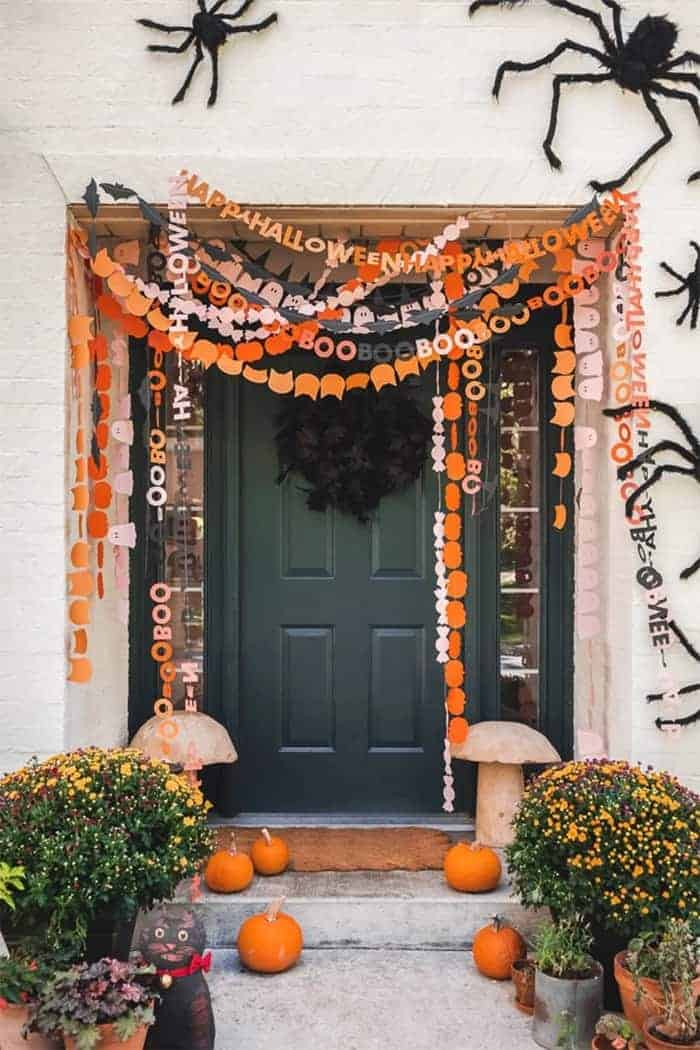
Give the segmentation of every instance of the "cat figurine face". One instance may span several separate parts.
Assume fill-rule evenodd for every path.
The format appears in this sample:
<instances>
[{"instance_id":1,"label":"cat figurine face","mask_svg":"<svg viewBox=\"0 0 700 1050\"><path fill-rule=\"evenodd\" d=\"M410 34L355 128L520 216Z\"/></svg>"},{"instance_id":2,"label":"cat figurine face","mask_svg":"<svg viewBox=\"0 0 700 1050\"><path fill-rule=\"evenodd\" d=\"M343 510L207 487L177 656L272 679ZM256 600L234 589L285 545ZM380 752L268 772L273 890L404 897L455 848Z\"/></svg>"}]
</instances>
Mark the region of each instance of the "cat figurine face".
<instances>
[{"instance_id":1,"label":"cat figurine face","mask_svg":"<svg viewBox=\"0 0 700 1050\"><path fill-rule=\"evenodd\" d=\"M204 953L206 937L202 921L189 906L170 905L166 907L155 907L146 917L140 933L138 946L147 963L154 965L160 970L170 970L179 969L188 965L195 953L199 955Z\"/></svg>"}]
</instances>

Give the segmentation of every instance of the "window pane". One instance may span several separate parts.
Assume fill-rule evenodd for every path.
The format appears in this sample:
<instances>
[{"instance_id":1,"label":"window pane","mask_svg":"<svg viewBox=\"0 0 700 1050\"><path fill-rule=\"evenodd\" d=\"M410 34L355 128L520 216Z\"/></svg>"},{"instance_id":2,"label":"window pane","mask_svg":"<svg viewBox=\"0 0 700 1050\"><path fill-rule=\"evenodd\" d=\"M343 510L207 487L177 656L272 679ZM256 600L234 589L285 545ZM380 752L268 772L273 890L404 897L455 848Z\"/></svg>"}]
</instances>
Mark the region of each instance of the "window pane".
<instances>
[{"instance_id":1,"label":"window pane","mask_svg":"<svg viewBox=\"0 0 700 1050\"><path fill-rule=\"evenodd\" d=\"M536 351L512 351L503 355L501 361L499 467L500 493L500 706L502 718L537 726L539 711L540 613L541 560L540 555L540 439L538 405L538 360Z\"/></svg>"}]
</instances>

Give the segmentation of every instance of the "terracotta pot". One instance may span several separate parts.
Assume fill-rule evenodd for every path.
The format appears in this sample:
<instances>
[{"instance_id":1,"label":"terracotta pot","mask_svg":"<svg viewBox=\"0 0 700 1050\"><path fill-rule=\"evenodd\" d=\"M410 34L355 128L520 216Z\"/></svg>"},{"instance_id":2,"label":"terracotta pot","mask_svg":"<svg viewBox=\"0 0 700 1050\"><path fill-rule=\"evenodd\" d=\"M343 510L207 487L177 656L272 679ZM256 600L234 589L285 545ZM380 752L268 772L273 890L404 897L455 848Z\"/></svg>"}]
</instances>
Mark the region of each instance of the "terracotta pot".
<instances>
[{"instance_id":1,"label":"terracotta pot","mask_svg":"<svg viewBox=\"0 0 700 1050\"><path fill-rule=\"evenodd\" d=\"M662 1019L658 1017L651 1017L646 1020L643 1027L644 1038L646 1046L649 1050L700 1050L700 1041L696 1041L690 1044L686 1043L682 1044L670 1042L657 1036L653 1033L654 1024Z\"/></svg>"},{"instance_id":2,"label":"terracotta pot","mask_svg":"<svg viewBox=\"0 0 700 1050\"><path fill-rule=\"evenodd\" d=\"M515 991L516 1005L530 1013L534 1008L535 986L535 966L531 960L523 959L513 963L511 967L511 976Z\"/></svg>"},{"instance_id":3,"label":"terracotta pot","mask_svg":"<svg viewBox=\"0 0 700 1050\"><path fill-rule=\"evenodd\" d=\"M651 1017L658 1016L664 1004L664 997L660 982L647 978L640 978L639 983L641 990L641 998L635 1002L636 990L633 976L624 964L626 952L620 952L615 956L614 965L615 978L619 988L624 1014L628 1021L639 1031L643 1029L645 1021ZM700 997L700 976L692 982L693 993L696 1000ZM679 989L679 985L671 985L672 994Z\"/></svg>"},{"instance_id":4,"label":"terracotta pot","mask_svg":"<svg viewBox=\"0 0 700 1050\"><path fill-rule=\"evenodd\" d=\"M4 1050L58 1050L59 1044L38 1033L31 1033L26 1040L21 1037L21 1030L27 1019L28 1009L25 1005L10 1005L0 1010L0 1047Z\"/></svg>"},{"instance_id":5,"label":"terracotta pot","mask_svg":"<svg viewBox=\"0 0 700 1050\"><path fill-rule=\"evenodd\" d=\"M592 1050L612 1050L612 1045L605 1035L594 1035L591 1045Z\"/></svg>"},{"instance_id":6,"label":"terracotta pot","mask_svg":"<svg viewBox=\"0 0 700 1050\"><path fill-rule=\"evenodd\" d=\"M94 1050L143 1050L148 1031L148 1026L143 1025L125 1042L120 1041L111 1024L99 1025L100 1039ZM65 1050L76 1050L75 1040L70 1036L64 1035Z\"/></svg>"}]
</instances>

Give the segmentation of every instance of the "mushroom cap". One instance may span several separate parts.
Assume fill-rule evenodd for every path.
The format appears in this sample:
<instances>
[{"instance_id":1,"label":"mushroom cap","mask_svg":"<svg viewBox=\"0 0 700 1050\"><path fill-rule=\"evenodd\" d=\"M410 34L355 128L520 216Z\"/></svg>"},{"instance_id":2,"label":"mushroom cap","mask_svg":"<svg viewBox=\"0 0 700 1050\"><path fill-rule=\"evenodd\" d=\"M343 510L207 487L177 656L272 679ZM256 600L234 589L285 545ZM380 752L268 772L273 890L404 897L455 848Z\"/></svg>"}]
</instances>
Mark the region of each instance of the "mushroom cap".
<instances>
[{"instance_id":1,"label":"mushroom cap","mask_svg":"<svg viewBox=\"0 0 700 1050\"><path fill-rule=\"evenodd\" d=\"M543 734L522 723L506 721L485 721L470 726L466 740L458 745L452 745L451 752L453 758L471 761L522 765L527 763L538 764L555 763L561 761L560 755Z\"/></svg>"},{"instance_id":2,"label":"mushroom cap","mask_svg":"<svg viewBox=\"0 0 700 1050\"><path fill-rule=\"evenodd\" d=\"M154 716L141 726L131 742L131 746L139 749L152 758L164 759L171 764L177 764L185 766L194 759L198 767L218 763L235 763L238 755L227 730L219 723L205 713L197 711L174 711L169 720L178 726L178 733L172 738L168 737L170 749L166 756L162 749L163 737L158 734L157 730L163 719Z\"/></svg>"}]
</instances>

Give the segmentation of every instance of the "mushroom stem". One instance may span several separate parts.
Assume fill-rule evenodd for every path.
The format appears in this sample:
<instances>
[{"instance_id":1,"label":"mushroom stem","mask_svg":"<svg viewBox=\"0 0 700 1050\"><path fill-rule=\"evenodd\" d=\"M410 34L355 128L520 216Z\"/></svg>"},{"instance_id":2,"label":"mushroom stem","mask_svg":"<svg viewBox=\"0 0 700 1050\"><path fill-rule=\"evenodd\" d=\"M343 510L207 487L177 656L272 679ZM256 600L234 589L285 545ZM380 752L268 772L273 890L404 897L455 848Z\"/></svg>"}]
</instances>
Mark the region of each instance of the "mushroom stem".
<instances>
[{"instance_id":1,"label":"mushroom stem","mask_svg":"<svg viewBox=\"0 0 700 1050\"><path fill-rule=\"evenodd\" d=\"M521 765L515 764L508 764L496 762L480 762L479 766L477 792L476 837L479 842L494 847L502 847L510 844L513 840L514 835L511 823L519 805L524 789L524 782Z\"/></svg>"}]
</instances>

